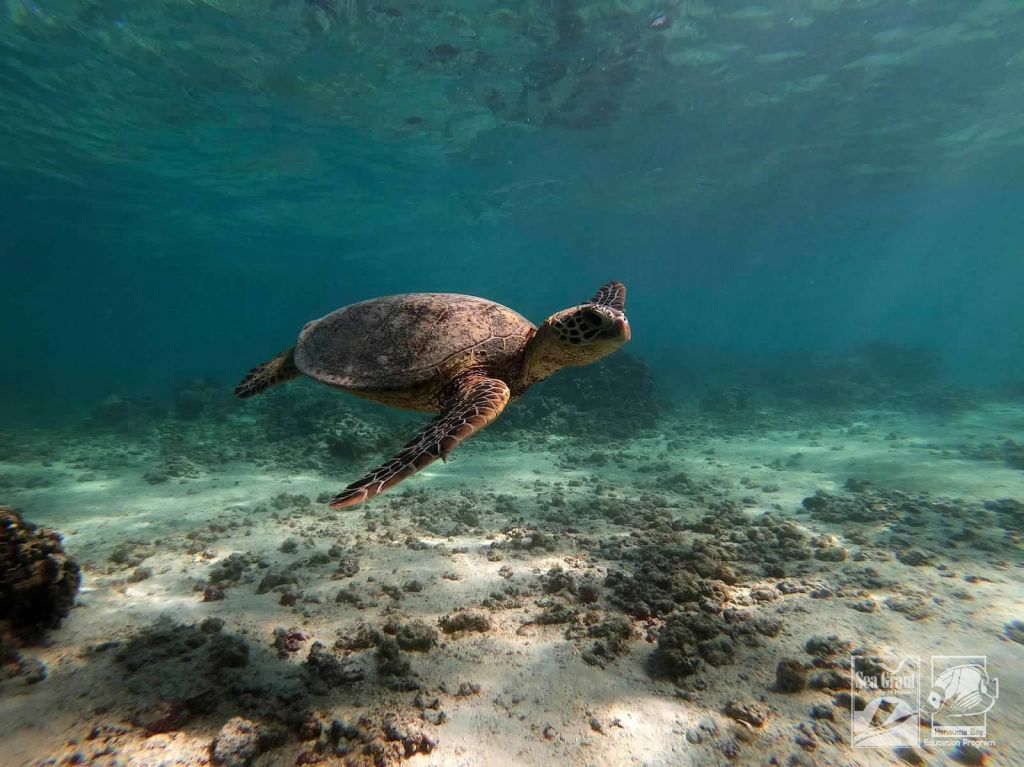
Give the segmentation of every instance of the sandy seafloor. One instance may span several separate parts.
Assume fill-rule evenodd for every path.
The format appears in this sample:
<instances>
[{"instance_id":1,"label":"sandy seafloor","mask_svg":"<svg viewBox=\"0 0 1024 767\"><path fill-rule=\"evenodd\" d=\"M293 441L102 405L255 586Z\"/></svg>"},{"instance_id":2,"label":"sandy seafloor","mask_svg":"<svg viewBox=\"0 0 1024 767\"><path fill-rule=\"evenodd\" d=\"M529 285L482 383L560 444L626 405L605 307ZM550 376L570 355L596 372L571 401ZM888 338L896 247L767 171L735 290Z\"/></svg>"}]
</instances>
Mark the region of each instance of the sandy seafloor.
<instances>
[{"instance_id":1,"label":"sandy seafloor","mask_svg":"<svg viewBox=\"0 0 1024 767\"><path fill-rule=\"evenodd\" d=\"M408 757L409 765L1024 764L1024 648L1006 627L1024 617L1024 571L1021 567L1021 512L984 510L984 501L1024 498L1024 470L977 456L977 445L998 445L1024 431L1024 405L993 402L946 417L864 410L831 425L761 412L756 428L719 431L695 428L686 408L664 415L655 433L587 446L554 433L523 440L500 434L484 435L363 509L334 513L316 498L338 490L388 453L384 448L329 472L232 462L219 469L151 485L141 464L89 471L82 464L139 452L117 437L56 447L45 461L0 462L2 502L20 509L29 520L62 531L68 552L85 566L78 604L47 646L24 651L45 664L48 678L32 685L17 677L0 686L0 764L55 763L194 765L210 763L211 742L231 715L242 716L265 728L292 717L285 734L267 738L253 765L344 764L335 743L354 760L368 742L388 764L404 759L403 734L419 752L426 734L434 748ZM754 564L737 566L733 585L713 590L718 603L693 609L758 613L778 620L776 634L735 639L729 660L677 678L655 678L647 669L664 616L630 618L632 636L596 665L584 658L596 640L589 628L626 611L605 579L609 570L634 571L637 561L605 558L609 541L636 539L646 529L696 539L701 534L688 527L728 499L747 520L770 512L805 529L812 548L846 549L846 561L811 557L770 578ZM988 717L988 753L946 748L852 750L849 705L834 705L838 690L775 691L776 666L782 658L798 659L812 677L831 666L844 675L850 647L890 658L920 656L943 655L986 655L991 675L999 678L999 697ZM957 498L963 514L887 516L885 500L875 502L876 521L811 515L800 502L817 491L857 499L843 484L853 476L886 493L927 493L930 500ZM378 652L351 641L361 623L375 629L419 620L431 627L461 608L490 618L486 631L441 632L433 649L400 653L397 670L381 667ZM202 634L249 645L248 659L233 664L172 643ZM359 679L330 684L302 666L316 640ZM202 599L211 569L234 552L251 556L217 602ZM807 639L836 634L842 651L814 666ZM736 721L724 709L732 699L768 712L761 727ZM366 737L330 735L332 719L362 726ZM257 592L267 572L292 574L296 582ZM150 655L140 633L161 619L165 628ZM293 630L285 648L273 648L275 628ZM549 572L558 566L569 576L562 589ZM211 701L182 707L181 700L197 695Z\"/></svg>"}]
</instances>

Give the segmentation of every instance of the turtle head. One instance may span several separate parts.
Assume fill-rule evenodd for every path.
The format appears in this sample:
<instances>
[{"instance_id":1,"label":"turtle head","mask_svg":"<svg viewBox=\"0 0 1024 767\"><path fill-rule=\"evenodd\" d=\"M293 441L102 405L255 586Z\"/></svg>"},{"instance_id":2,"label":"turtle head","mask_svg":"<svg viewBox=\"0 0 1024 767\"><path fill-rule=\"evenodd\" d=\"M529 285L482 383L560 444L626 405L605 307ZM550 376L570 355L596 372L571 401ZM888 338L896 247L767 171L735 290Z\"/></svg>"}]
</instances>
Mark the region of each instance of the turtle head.
<instances>
[{"instance_id":1,"label":"turtle head","mask_svg":"<svg viewBox=\"0 0 1024 767\"><path fill-rule=\"evenodd\" d=\"M547 319L538 330L535 341L537 353L533 362L537 367L541 378L562 367L587 365L597 361L617 350L631 338L629 323L624 313L625 287L620 283L605 284L590 301L558 312Z\"/></svg>"}]
</instances>

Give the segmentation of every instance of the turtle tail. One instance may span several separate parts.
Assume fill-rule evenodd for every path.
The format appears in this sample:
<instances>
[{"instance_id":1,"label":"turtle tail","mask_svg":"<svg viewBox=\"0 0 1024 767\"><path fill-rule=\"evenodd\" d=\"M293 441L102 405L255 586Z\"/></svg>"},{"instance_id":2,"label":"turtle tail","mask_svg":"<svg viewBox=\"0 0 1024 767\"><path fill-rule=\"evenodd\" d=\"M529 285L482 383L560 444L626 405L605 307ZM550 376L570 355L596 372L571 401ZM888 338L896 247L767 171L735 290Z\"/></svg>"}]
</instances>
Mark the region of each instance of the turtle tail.
<instances>
[{"instance_id":1,"label":"turtle tail","mask_svg":"<svg viewBox=\"0 0 1024 767\"><path fill-rule=\"evenodd\" d=\"M279 354L272 359L252 369L242 381L236 386L234 393L237 398L244 399L260 393L276 385L293 379L301 374L294 361L294 347Z\"/></svg>"}]
</instances>

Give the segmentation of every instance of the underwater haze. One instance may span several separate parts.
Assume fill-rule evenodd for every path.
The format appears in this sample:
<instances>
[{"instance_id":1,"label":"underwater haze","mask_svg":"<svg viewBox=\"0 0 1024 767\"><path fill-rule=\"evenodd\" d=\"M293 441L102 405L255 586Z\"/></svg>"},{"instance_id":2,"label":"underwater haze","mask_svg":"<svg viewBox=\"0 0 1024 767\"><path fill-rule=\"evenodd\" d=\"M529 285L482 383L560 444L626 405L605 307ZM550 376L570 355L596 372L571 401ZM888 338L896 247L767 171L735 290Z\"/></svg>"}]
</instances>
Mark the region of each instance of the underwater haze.
<instances>
[{"instance_id":1,"label":"underwater haze","mask_svg":"<svg viewBox=\"0 0 1024 767\"><path fill-rule=\"evenodd\" d=\"M736 2L367 4L329 1L112 3L9 0L2 18L3 231L4 357L17 360L18 375L3 376L4 399L37 416L112 391L152 392L197 375L230 379L268 347L287 343L305 320L359 299L408 291L462 292L492 298L538 320L614 278L631 286L637 347L668 358L693 345L746 353L844 348L874 338L928 345L941 355L955 379L985 384L1024 376L1020 354L1024 152L1024 12L1013 2L790 2L776 8Z\"/></svg>"},{"instance_id":2,"label":"underwater haze","mask_svg":"<svg viewBox=\"0 0 1024 767\"><path fill-rule=\"evenodd\" d=\"M393 765L1024 764L1024 5L1016 0L512 0L508 3L415 0L0 0L0 543L0 765ZM440 304L429 326L339 321L333 348L284 354L249 401L231 396L248 371L294 346L305 323L358 301L405 293L465 293L508 307L536 325L572 306L598 307L618 334L585 361L510 330L484 384L442 370L437 391L409 393L409 377L457 348L477 316ZM900 689L920 732L869 719L868 745L856 716L879 690L851 688L850 671L896 669L908 657L923 697ZM968 724L928 705L932 656L975 657ZM346 486L399 454L402 483L350 510L328 507ZM396 395L332 392L328 360ZM431 417L400 408L441 411L436 439L419 453L400 452ZM590 299L609 280L626 285L625 306ZM365 369L397 350L402 369Z\"/></svg>"}]
</instances>

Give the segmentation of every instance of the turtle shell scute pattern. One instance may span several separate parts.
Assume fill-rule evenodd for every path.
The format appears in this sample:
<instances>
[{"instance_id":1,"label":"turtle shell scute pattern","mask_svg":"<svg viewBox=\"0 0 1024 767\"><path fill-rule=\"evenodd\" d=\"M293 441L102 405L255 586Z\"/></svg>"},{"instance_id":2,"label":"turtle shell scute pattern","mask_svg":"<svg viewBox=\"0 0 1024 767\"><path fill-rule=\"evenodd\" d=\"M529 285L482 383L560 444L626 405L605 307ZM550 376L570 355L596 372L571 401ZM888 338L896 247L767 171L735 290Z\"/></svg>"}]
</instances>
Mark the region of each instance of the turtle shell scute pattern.
<instances>
[{"instance_id":1,"label":"turtle shell scute pattern","mask_svg":"<svg viewBox=\"0 0 1024 767\"><path fill-rule=\"evenodd\" d=\"M420 293L385 297L346 306L308 324L300 335L295 354L296 364L303 373L327 384L347 389L399 390L420 386L434 379L445 382L469 367L495 368L506 365L520 352L536 328L524 317L502 305L472 296Z\"/></svg>"}]
</instances>

